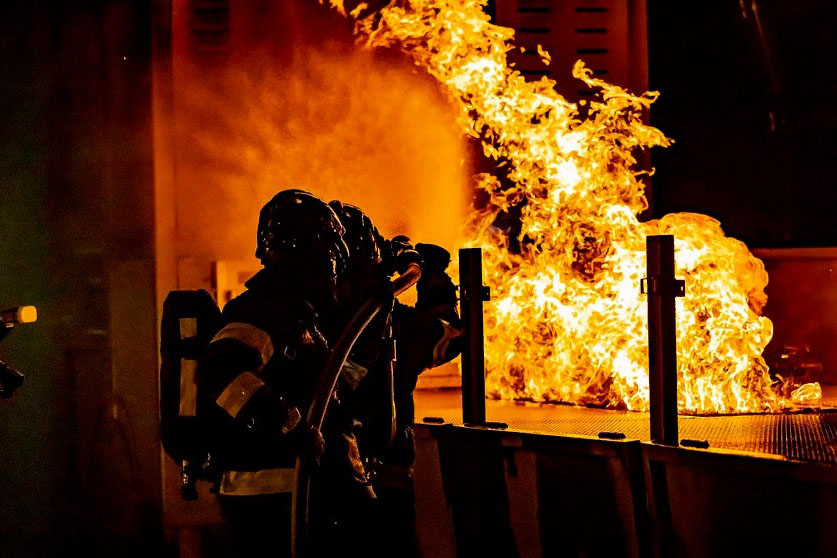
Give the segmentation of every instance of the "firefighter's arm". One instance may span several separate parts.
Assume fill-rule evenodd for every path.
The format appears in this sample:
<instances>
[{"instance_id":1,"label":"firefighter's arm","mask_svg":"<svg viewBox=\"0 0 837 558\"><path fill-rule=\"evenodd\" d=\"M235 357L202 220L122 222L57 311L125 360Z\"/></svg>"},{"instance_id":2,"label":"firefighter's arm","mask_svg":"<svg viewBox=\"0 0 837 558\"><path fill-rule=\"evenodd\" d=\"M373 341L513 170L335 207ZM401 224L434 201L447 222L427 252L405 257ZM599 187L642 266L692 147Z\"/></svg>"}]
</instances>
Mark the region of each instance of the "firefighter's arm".
<instances>
[{"instance_id":1,"label":"firefighter's arm","mask_svg":"<svg viewBox=\"0 0 837 558\"><path fill-rule=\"evenodd\" d=\"M439 306L425 309L415 308L397 304L394 313L398 353L399 367L416 376L425 370L439 366L456 358L461 352L464 338L462 326L456 313Z\"/></svg>"},{"instance_id":2,"label":"firefighter's arm","mask_svg":"<svg viewBox=\"0 0 837 558\"><path fill-rule=\"evenodd\" d=\"M449 266L451 257L447 250L437 245L418 243L414 249L422 256L423 264L422 275L417 284L418 297L416 307L422 309L441 307L453 318L458 319L456 312L457 295L455 286L446 271Z\"/></svg>"},{"instance_id":3,"label":"firefighter's arm","mask_svg":"<svg viewBox=\"0 0 837 558\"><path fill-rule=\"evenodd\" d=\"M216 335L206 349L197 369L196 379L201 388L218 407L233 420L250 430L284 435L287 441L300 452L317 458L322 452L322 436L302 419L300 411L281 394L276 392L260 378L260 372L273 357L273 345L269 335L258 327L242 322L231 322Z\"/></svg>"},{"instance_id":4,"label":"firefighter's arm","mask_svg":"<svg viewBox=\"0 0 837 558\"><path fill-rule=\"evenodd\" d=\"M425 263L423 273L417 285L418 296L416 307L419 313L432 322L429 333L433 342L430 367L435 367L452 360L461 353L464 339L464 328L457 310L457 295L456 288L446 271L450 263L450 252L434 244L416 244L416 249L422 257Z\"/></svg>"},{"instance_id":5,"label":"firefighter's arm","mask_svg":"<svg viewBox=\"0 0 837 558\"><path fill-rule=\"evenodd\" d=\"M464 337L462 323L456 309L457 299L455 286L445 271L450 262L450 255L444 248L427 244L417 244L415 248L424 261L424 268L417 286L418 296L415 308L397 304L395 311L395 323L398 331L399 357L404 369L417 376L422 371L448 362L460 354Z\"/></svg>"}]
</instances>

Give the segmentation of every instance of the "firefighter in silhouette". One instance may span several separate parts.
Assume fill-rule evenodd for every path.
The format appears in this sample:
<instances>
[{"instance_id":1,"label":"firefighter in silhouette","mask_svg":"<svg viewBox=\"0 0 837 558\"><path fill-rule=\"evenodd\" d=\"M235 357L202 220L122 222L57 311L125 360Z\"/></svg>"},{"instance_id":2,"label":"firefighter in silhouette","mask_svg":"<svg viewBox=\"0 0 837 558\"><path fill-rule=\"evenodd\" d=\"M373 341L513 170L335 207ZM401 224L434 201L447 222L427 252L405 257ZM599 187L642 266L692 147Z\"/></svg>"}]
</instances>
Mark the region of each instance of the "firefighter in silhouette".
<instances>
[{"instance_id":1,"label":"firefighter in silhouette","mask_svg":"<svg viewBox=\"0 0 837 558\"><path fill-rule=\"evenodd\" d=\"M195 374L199 389L199 414L207 424L214 461L220 469L219 500L233 532L238 554L242 556L281 556L289 553L291 491L294 485L293 466L297 455L308 468L321 466L320 475L329 479L329 499L347 508L372 496L352 430L352 423L337 400L332 401L322 433L303 419L329 352L329 326L335 326L338 280L349 262L349 251L343 239L345 230L335 212L322 200L302 190L288 190L278 193L261 211L258 228L257 256L265 267L246 283L247 290L224 307L221 329L205 349ZM330 516L322 522L332 526L340 522ZM337 518L340 511L327 510Z\"/></svg>"},{"instance_id":2,"label":"firefighter in silhouette","mask_svg":"<svg viewBox=\"0 0 837 558\"><path fill-rule=\"evenodd\" d=\"M357 342L341 375L345 405L356 421L357 434L367 473L378 497L373 506L375 530L367 546L367 554L375 556L417 556L414 526L415 516L412 492L412 467L415 456L413 392L420 372L452 360L461 352L463 339L462 325L456 310L456 288L445 271L450 262L450 254L442 248L431 244L417 244L414 248L407 237L384 238L367 215L357 207L332 200L331 205L346 228L345 240L351 255L345 272L338 281L341 321L345 321L368 296L388 284L393 273L402 273L411 262L422 265L422 274L417 286L419 299L413 308L395 300L377 316Z\"/></svg>"}]
</instances>

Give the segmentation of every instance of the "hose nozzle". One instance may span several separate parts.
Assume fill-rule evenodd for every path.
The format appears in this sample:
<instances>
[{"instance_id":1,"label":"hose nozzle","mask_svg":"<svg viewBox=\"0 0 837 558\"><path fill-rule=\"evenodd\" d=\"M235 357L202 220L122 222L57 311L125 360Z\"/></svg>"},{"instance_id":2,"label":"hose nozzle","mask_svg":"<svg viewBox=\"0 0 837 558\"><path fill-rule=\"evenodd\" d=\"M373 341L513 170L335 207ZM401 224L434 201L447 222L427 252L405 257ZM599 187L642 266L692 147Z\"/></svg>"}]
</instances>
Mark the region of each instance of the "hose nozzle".
<instances>
[{"instance_id":1,"label":"hose nozzle","mask_svg":"<svg viewBox=\"0 0 837 558\"><path fill-rule=\"evenodd\" d=\"M37 310L35 306L22 306L5 310L0 313L0 322L7 327L11 327L15 325L22 324L33 323L37 321L38 315Z\"/></svg>"}]
</instances>

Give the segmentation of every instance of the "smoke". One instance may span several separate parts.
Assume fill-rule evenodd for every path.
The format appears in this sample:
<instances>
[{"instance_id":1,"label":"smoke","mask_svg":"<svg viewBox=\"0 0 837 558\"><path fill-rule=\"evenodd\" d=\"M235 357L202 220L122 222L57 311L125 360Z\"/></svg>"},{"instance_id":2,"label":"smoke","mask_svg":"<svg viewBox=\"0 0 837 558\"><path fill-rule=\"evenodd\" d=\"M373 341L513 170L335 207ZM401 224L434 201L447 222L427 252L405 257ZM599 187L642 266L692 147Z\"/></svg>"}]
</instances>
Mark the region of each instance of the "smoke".
<instances>
[{"instance_id":1,"label":"smoke","mask_svg":"<svg viewBox=\"0 0 837 558\"><path fill-rule=\"evenodd\" d=\"M398 57L330 44L294 49L293 56L277 56L264 49L229 57L222 63L185 72L175 80L175 174L179 253L201 258L242 260L253 257L258 210L277 192L290 187L307 190L325 199L338 199L364 208L384 235L406 234L416 241L433 242L451 249L456 246L467 205L468 172L465 143L455 123L454 112L434 82Z\"/></svg>"}]
</instances>

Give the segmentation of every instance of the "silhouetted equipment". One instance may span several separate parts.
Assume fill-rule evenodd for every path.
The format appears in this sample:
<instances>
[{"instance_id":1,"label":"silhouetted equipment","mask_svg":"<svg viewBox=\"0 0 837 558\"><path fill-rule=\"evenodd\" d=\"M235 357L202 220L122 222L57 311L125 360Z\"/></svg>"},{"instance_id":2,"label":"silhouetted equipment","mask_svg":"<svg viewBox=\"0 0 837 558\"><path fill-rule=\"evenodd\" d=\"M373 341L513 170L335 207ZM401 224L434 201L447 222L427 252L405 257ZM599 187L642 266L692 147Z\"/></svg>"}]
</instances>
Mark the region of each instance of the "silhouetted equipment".
<instances>
[{"instance_id":1,"label":"silhouetted equipment","mask_svg":"<svg viewBox=\"0 0 837 558\"><path fill-rule=\"evenodd\" d=\"M0 398L10 398L16 390L21 387L24 381L24 376L20 372L0 361Z\"/></svg>"},{"instance_id":2,"label":"silhouetted equipment","mask_svg":"<svg viewBox=\"0 0 837 558\"><path fill-rule=\"evenodd\" d=\"M467 424L484 425L486 420L485 407L485 387L483 302L490 299L490 291L482 282L482 252L480 248L468 248L459 250L460 262L461 314L465 327L465 335L467 340L462 353L462 381L463 421Z\"/></svg>"},{"instance_id":3,"label":"silhouetted equipment","mask_svg":"<svg viewBox=\"0 0 837 558\"><path fill-rule=\"evenodd\" d=\"M206 438L197 415L197 386L195 382L195 373L201 352L220 328L221 314L213 298L205 291L171 291L164 304L161 332L160 410L161 416L161 441L166 452L181 468L181 496L188 501L198 498L196 483L202 479L214 481L214 469Z\"/></svg>"},{"instance_id":4,"label":"silhouetted equipment","mask_svg":"<svg viewBox=\"0 0 837 558\"><path fill-rule=\"evenodd\" d=\"M37 321L37 310L35 306L22 306L5 310L0 313L0 321L7 329L19 324L33 323Z\"/></svg>"},{"instance_id":5,"label":"silhouetted equipment","mask_svg":"<svg viewBox=\"0 0 837 558\"><path fill-rule=\"evenodd\" d=\"M37 322L37 310L35 306L22 306L5 310L0 313L0 340L4 339L12 330L16 325ZM24 381L24 377L22 373L1 361L0 362L0 398L6 399L12 396L17 389L21 387Z\"/></svg>"},{"instance_id":6,"label":"silhouetted equipment","mask_svg":"<svg viewBox=\"0 0 837 558\"><path fill-rule=\"evenodd\" d=\"M307 415L308 422L316 427L321 428L340 373L355 343L368 325L381 309L390 295L387 293L381 296L372 296L363 304L343 330L331 351ZM296 489L293 494L292 529L292 555L297 558L306 556L309 525L309 503L311 477L300 459L296 461ZM416 263L409 263L401 275L392 281L392 294L397 296L415 285L421 277L421 267Z\"/></svg>"},{"instance_id":7,"label":"silhouetted equipment","mask_svg":"<svg viewBox=\"0 0 837 558\"><path fill-rule=\"evenodd\" d=\"M674 248L674 237L670 235L647 236L647 277L642 281L641 291L647 295L648 304L649 360L649 372L651 440L658 443L676 446L678 442L677 373L675 298L685 296L685 282L675 278Z\"/></svg>"}]
</instances>

